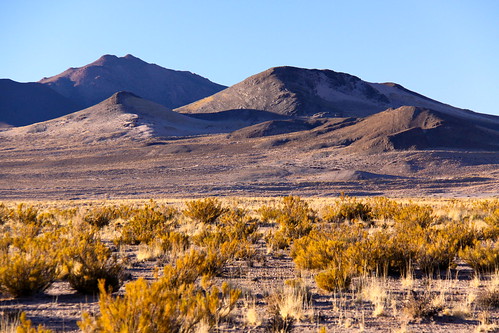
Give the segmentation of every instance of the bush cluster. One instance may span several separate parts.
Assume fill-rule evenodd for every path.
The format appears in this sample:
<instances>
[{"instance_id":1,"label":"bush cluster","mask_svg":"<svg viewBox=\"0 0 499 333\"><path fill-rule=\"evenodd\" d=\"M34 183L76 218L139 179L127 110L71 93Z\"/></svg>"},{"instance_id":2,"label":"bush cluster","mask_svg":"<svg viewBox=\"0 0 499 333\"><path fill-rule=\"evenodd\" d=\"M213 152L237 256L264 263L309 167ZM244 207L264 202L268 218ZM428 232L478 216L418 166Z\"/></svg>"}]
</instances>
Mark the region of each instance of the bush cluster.
<instances>
[{"instance_id":1,"label":"bush cluster","mask_svg":"<svg viewBox=\"0 0 499 333\"><path fill-rule=\"evenodd\" d=\"M317 219L317 215L315 211L309 207L308 203L300 198L295 196L289 196L283 198L278 207L272 207L264 206L259 210L262 221L266 222L273 221L279 226L278 230L267 235L266 240L272 249L283 249L289 247L293 240L305 236L311 232Z\"/></svg>"},{"instance_id":2,"label":"bush cluster","mask_svg":"<svg viewBox=\"0 0 499 333\"><path fill-rule=\"evenodd\" d=\"M224 320L234 308L241 294L241 290L233 289L225 282L220 289L216 286L203 288L195 283L206 271L206 255L192 250L183 257L178 259L175 265L166 265L163 272L163 276L151 283L141 278L125 285L125 294L121 297L114 298L105 288L104 284L100 283L100 314L95 317L85 314L79 325L84 332L119 332L123 331L138 332L192 332L197 325L202 324L212 327Z\"/></svg>"},{"instance_id":3,"label":"bush cluster","mask_svg":"<svg viewBox=\"0 0 499 333\"><path fill-rule=\"evenodd\" d=\"M303 237L294 240L291 250L291 255L298 268L317 271L316 282L320 288L330 291L348 288L353 277L365 275L402 275L408 270L419 269L428 276L453 268L459 255L464 259L477 271L484 270L489 272L497 267L497 251L491 243L484 243L476 240L481 235L466 223L437 224L431 207L408 204L399 207L399 211L393 214L394 228L380 228L372 229L363 225L335 224L331 227L318 229Z\"/></svg>"}]
</instances>

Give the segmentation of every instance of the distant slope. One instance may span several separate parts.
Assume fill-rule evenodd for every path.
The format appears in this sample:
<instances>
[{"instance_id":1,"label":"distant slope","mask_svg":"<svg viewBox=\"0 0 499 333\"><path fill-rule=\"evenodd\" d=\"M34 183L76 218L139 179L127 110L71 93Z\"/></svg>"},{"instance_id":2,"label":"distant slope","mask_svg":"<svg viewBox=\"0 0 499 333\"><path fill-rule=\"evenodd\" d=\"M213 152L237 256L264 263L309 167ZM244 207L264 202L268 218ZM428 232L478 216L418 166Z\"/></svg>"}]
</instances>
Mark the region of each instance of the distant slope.
<instances>
[{"instance_id":1,"label":"distant slope","mask_svg":"<svg viewBox=\"0 0 499 333\"><path fill-rule=\"evenodd\" d=\"M18 142L33 142L46 143L64 146L70 142L87 144L107 141L111 142L123 139L137 141L145 140L155 137L170 137L213 133L220 129L215 127L212 122L191 118L185 115L174 112L161 105L141 98L131 93L125 92L119 92L99 104L83 110L51 120L23 127L13 128L0 132L0 140Z\"/></svg>"},{"instance_id":2,"label":"distant slope","mask_svg":"<svg viewBox=\"0 0 499 333\"><path fill-rule=\"evenodd\" d=\"M272 68L253 76L214 95L180 108L176 111L184 113L210 113L236 109L253 109L262 110L288 116L313 116L340 117L365 117L390 108L395 108L405 105L424 107L447 113L458 113L474 117L475 113L457 108L435 101L406 89L396 84L380 84L366 82L352 75L328 70L306 69L286 66Z\"/></svg>"},{"instance_id":3,"label":"distant slope","mask_svg":"<svg viewBox=\"0 0 499 333\"><path fill-rule=\"evenodd\" d=\"M102 101L118 91L129 91L142 97L170 108L178 107L195 101L218 92L226 87L214 83L205 78L187 71L176 71L145 62L131 55L123 57L117 57L113 55L104 55L95 62L79 68L71 68L58 75L40 80L39 82L47 86L84 107L89 107Z\"/></svg>"},{"instance_id":4,"label":"distant slope","mask_svg":"<svg viewBox=\"0 0 499 333\"><path fill-rule=\"evenodd\" d=\"M337 129L327 130L329 123L313 130L316 134L311 145L317 147L342 146L353 152L366 153L395 150L418 149L439 149L443 148L475 150L499 150L499 117L495 117L497 121L479 120L471 120L424 108L404 106L396 109L390 109L365 118L353 123L349 126Z\"/></svg>"},{"instance_id":5,"label":"distant slope","mask_svg":"<svg viewBox=\"0 0 499 333\"><path fill-rule=\"evenodd\" d=\"M21 83L13 81L9 79L0 79L0 122L14 126L22 126L58 117L78 110L78 106L65 97L59 94L53 90L39 83Z\"/></svg>"},{"instance_id":6,"label":"distant slope","mask_svg":"<svg viewBox=\"0 0 499 333\"><path fill-rule=\"evenodd\" d=\"M253 138L277 135L310 130L323 124L327 120L319 120L313 119L309 120L295 119L291 119L287 120L271 120L240 129L230 134L228 138L237 139L242 139Z\"/></svg>"}]
</instances>

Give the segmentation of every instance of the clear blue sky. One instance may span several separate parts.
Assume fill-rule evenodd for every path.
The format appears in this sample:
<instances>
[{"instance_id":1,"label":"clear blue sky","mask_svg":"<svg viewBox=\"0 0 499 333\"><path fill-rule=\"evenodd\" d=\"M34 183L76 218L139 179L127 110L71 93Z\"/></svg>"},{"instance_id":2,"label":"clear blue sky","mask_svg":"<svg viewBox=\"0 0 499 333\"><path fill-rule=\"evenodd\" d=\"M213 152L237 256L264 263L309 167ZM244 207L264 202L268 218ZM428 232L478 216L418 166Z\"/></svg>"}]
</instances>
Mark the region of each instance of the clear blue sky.
<instances>
[{"instance_id":1,"label":"clear blue sky","mask_svg":"<svg viewBox=\"0 0 499 333\"><path fill-rule=\"evenodd\" d=\"M499 0L477 0L359 1L231 0L223 1L111 0L1 0L0 5L0 78L10 78L20 82L33 81L60 73L70 67L80 67L95 60L104 54L124 55L130 53L144 60L172 69L192 71L224 85L231 85L273 66L288 65L310 68L325 68L349 73L371 82L396 82L427 96L458 107L467 108L480 112L499 115Z\"/></svg>"}]
</instances>

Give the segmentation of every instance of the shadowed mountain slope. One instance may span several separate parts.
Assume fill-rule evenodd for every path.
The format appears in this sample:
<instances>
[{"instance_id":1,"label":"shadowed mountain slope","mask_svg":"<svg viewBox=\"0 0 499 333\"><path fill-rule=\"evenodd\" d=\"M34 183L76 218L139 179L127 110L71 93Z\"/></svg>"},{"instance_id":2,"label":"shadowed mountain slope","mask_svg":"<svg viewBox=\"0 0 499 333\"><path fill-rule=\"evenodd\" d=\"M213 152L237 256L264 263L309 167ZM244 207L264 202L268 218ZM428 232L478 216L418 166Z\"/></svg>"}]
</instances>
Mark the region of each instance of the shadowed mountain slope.
<instances>
[{"instance_id":1,"label":"shadowed mountain slope","mask_svg":"<svg viewBox=\"0 0 499 333\"><path fill-rule=\"evenodd\" d=\"M464 116L475 117L476 113L460 109L435 101L406 89L399 85L391 83L382 84L366 82L352 75L328 70L305 69L286 66L272 68L253 76L214 95L179 108L177 111L184 113L210 113L236 109L257 109L284 115L294 116L357 117L365 117L390 108L395 108L405 105L410 105L429 108L446 113L458 113Z\"/></svg>"},{"instance_id":2,"label":"shadowed mountain slope","mask_svg":"<svg viewBox=\"0 0 499 333\"><path fill-rule=\"evenodd\" d=\"M267 121L235 131L229 135L229 138L238 139L253 138L269 136L304 131L310 130L323 124L327 121L325 119L312 119L308 120L300 119L290 119L286 120L275 120Z\"/></svg>"},{"instance_id":3,"label":"shadowed mountain slope","mask_svg":"<svg viewBox=\"0 0 499 333\"><path fill-rule=\"evenodd\" d=\"M9 79L0 79L0 123L16 126L22 126L55 118L78 110L77 105L65 97L45 86L39 83L21 83L13 81Z\"/></svg>"},{"instance_id":4,"label":"shadowed mountain slope","mask_svg":"<svg viewBox=\"0 0 499 333\"><path fill-rule=\"evenodd\" d=\"M317 136L314 140L314 146L342 146L353 152L365 153L395 150L418 149L439 149L443 148L477 150L499 150L499 117L494 121L464 119L459 117L428 109L410 106L405 106L395 109L390 109L351 123L350 125L338 129L333 127L328 130L328 123L311 131Z\"/></svg>"},{"instance_id":5,"label":"shadowed mountain slope","mask_svg":"<svg viewBox=\"0 0 499 333\"><path fill-rule=\"evenodd\" d=\"M170 108L178 107L211 95L225 88L225 87L212 82L205 78L187 71L177 71L164 68L154 64L150 64L130 55L119 57L112 55L104 55L95 62L79 68L71 68L58 75L40 80L39 82L49 87L83 107L88 107L102 101L118 91L129 91L142 97Z\"/></svg>"}]
</instances>

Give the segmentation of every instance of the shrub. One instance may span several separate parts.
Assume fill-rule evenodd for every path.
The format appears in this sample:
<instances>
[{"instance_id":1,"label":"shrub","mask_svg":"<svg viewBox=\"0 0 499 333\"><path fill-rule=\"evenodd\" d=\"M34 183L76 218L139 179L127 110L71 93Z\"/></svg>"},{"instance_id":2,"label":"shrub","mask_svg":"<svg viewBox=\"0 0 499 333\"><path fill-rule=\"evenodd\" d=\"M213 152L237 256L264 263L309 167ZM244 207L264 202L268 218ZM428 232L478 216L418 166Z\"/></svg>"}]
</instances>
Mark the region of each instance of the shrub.
<instances>
[{"instance_id":1,"label":"shrub","mask_svg":"<svg viewBox=\"0 0 499 333\"><path fill-rule=\"evenodd\" d=\"M262 235L258 231L259 227L258 220L255 219L248 216L246 211L242 209L237 208L227 210L220 218L220 231L227 235L228 240L232 240L236 239L241 240L246 240L254 244L260 239Z\"/></svg>"},{"instance_id":2,"label":"shrub","mask_svg":"<svg viewBox=\"0 0 499 333\"><path fill-rule=\"evenodd\" d=\"M482 242L476 239L473 246L468 246L463 250L459 251L459 256L470 266L472 267L475 272L479 274L486 273L491 273L498 269L499 269L499 248L490 240Z\"/></svg>"},{"instance_id":3,"label":"shrub","mask_svg":"<svg viewBox=\"0 0 499 333\"><path fill-rule=\"evenodd\" d=\"M168 232L176 225L174 219L177 213L176 209L170 208L163 211L156 205L153 203L146 205L144 207L135 211L130 219L124 225L121 231L121 236L117 241L121 243L136 245L142 243L147 243L158 236Z\"/></svg>"},{"instance_id":4,"label":"shrub","mask_svg":"<svg viewBox=\"0 0 499 333\"><path fill-rule=\"evenodd\" d=\"M499 309L499 287L495 286L497 287L490 288L486 288L486 289L481 291L477 296L476 301L477 305L482 309L487 310L495 310Z\"/></svg>"},{"instance_id":5,"label":"shrub","mask_svg":"<svg viewBox=\"0 0 499 333\"><path fill-rule=\"evenodd\" d=\"M370 203L373 218L382 220L386 220L393 219L400 207L400 204L393 200L383 197L378 197L371 200Z\"/></svg>"},{"instance_id":6,"label":"shrub","mask_svg":"<svg viewBox=\"0 0 499 333\"><path fill-rule=\"evenodd\" d=\"M367 204L362 203L357 201L355 198L351 198L342 196L339 203L332 206L328 206L324 208L323 219L328 222L338 223L348 221L359 221L370 222L373 217L372 208Z\"/></svg>"},{"instance_id":7,"label":"shrub","mask_svg":"<svg viewBox=\"0 0 499 333\"><path fill-rule=\"evenodd\" d=\"M19 222L25 224L36 224L39 222L37 218L39 212L37 208L33 206L20 203L12 212L12 218L17 222Z\"/></svg>"},{"instance_id":8,"label":"shrub","mask_svg":"<svg viewBox=\"0 0 499 333\"><path fill-rule=\"evenodd\" d=\"M267 323L265 330L265 332L272 333L288 333L293 331L295 320L293 317L289 317L289 316L284 318L278 313L274 313L270 318Z\"/></svg>"},{"instance_id":9,"label":"shrub","mask_svg":"<svg viewBox=\"0 0 499 333\"><path fill-rule=\"evenodd\" d=\"M0 225L1 225L8 221L11 214L10 209L9 209L2 203L0 203Z\"/></svg>"},{"instance_id":10,"label":"shrub","mask_svg":"<svg viewBox=\"0 0 499 333\"><path fill-rule=\"evenodd\" d=\"M273 314L278 314L282 319L291 318L301 321L308 318L310 319L312 311L308 311L311 307L312 297L309 289L304 285L302 281L292 280L288 280L283 288L279 288L276 292L267 297L267 301L270 313Z\"/></svg>"},{"instance_id":11,"label":"shrub","mask_svg":"<svg viewBox=\"0 0 499 333\"><path fill-rule=\"evenodd\" d=\"M169 276L164 276L150 284L142 278L129 283L125 287L125 294L121 297L114 298L105 290L103 282L100 286L100 315L94 318L85 313L79 325L84 332L160 332L188 332L193 331L197 324L202 322L207 324L211 328L229 315L234 308L241 294L239 290L230 288L227 284L223 284L221 289L214 287L208 290L201 290L191 283L183 283L177 286L173 287L169 280Z\"/></svg>"},{"instance_id":12,"label":"shrub","mask_svg":"<svg viewBox=\"0 0 499 333\"><path fill-rule=\"evenodd\" d=\"M45 236L34 238L27 238L14 240L9 247L5 247L0 253L0 292L6 293L16 297L29 296L43 291L48 288L57 277L57 268L58 264L56 251L53 247L56 240L53 235L43 235Z\"/></svg>"},{"instance_id":13,"label":"shrub","mask_svg":"<svg viewBox=\"0 0 499 333\"><path fill-rule=\"evenodd\" d=\"M166 252L171 252L175 254L185 252L190 246L190 240L189 236L175 231L171 231L166 233L159 236L159 240L163 251Z\"/></svg>"},{"instance_id":14,"label":"shrub","mask_svg":"<svg viewBox=\"0 0 499 333\"><path fill-rule=\"evenodd\" d=\"M336 291L345 290L349 288L351 283L351 280L354 274L351 271L350 267L340 266L336 267L333 267L325 271L319 273L314 277L318 287L326 291L332 292Z\"/></svg>"},{"instance_id":15,"label":"shrub","mask_svg":"<svg viewBox=\"0 0 499 333\"><path fill-rule=\"evenodd\" d=\"M68 269L67 279L71 286L79 292L85 294L93 294L99 291L98 285L99 281L103 281L106 290L117 291L120 287L122 283L124 268L123 264L119 261L116 255L112 255L111 250L92 234L81 237L63 251L64 261Z\"/></svg>"},{"instance_id":16,"label":"shrub","mask_svg":"<svg viewBox=\"0 0 499 333\"><path fill-rule=\"evenodd\" d=\"M98 228L101 228L109 224L113 219L117 218L118 214L114 207L96 207L87 210L84 215L83 218L84 221Z\"/></svg>"},{"instance_id":17,"label":"shrub","mask_svg":"<svg viewBox=\"0 0 499 333\"><path fill-rule=\"evenodd\" d=\"M408 299L404 307L404 312L412 319L430 319L436 317L443 309L440 305L436 305L434 301L434 297L432 297L431 293L427 292L418 293L412 290L409 295Z\"/></svg>"},{"instance_id":18,"label":"shrub","mask_svg":"<svg viewBox=\"0 0 499 333\"><path fill-rule=\"evenodd\" d=\"M41 324L36 328L32 327L32 322L26 318L26 313L22 311L20 318L19 317L20 323L20 325L16 328L16 332L19 333L52 333L53 331L49 329L44 328Z\"/></svg>"},{"instance_id":19,"label":"shrub","mask_svg":"<svg viewBox=\"0 0 499 333\"><path fill-rule=\"evenodd\" d=\"M432 274L442 270L446 270L453 265L456 256L458 252L457 241L443 230L427 229L422 235L422 237L416 238L414 246L415 250L415 255L414 262L418 265L421 270L427 274Z\"/></svg>"},{"instance_id":20,"label":"shrub","mask_svg":"<svg viewBox=\"0 0 499 333\"><path fill-rule=\"evenodd\" d=\"M289 196L283 198L280 207L275 209L275 213L276 221L279 225L279 229L274 233L269 234L266 238L267 243L274 249L283 249L287 247L296 239L308 235L313 228L314 223L316 220L316 212L309 208L307 203L298 197Z\"/></svg>"},{"instance_id":21,"label":"shrub","mask_svg":"<svg viewBox=\"0 0 499 333\"><path fill-rule=\"evenodd\" d=\"M415 204L408 204L400 207L396 212L394 216L394 221L402 227L412 227L418 225L422 228L426 228L434 222L435 218L433 214L433 209L429 206L423 206Z\"/></svg>"},{"instance_id":22,"label":"shrub","mask_svg":"<svg viewBox=\"0 0 499 333\"><path fill-rule=\"evenodd\" d=\"M223 208L221 202L214 198L207 198L203 200L195 200L186 202L187 208L182 212L185 216L202 223L210 224L214 224L223 213L227 211L226 208Z\"/></svg>"},{"instance_id":23,"label":"shrub","mask_svg":"<svg viewBox=\"0 0 499 333\"><path fill-rule=\"evenodd\" d=\"M331 234L312 234L295 241L291 249L291 255L298 268L310 270L322 270L333 265L334 266L339 266L345 259L344 254L349 245L345 241L337 239Z\"/></svg>"},{"instance_id":24,"label":"shrub","mask_svg":"<svg viewBox=\"0 0 499 333\"><path fill-rule=\"evenodd\" d=\"M499 227L499 208L497 208L494 210L484 219L486 223L490 224L492 226Z\"/></svg>"}]
</instances>

